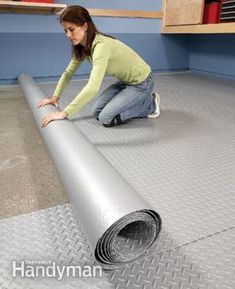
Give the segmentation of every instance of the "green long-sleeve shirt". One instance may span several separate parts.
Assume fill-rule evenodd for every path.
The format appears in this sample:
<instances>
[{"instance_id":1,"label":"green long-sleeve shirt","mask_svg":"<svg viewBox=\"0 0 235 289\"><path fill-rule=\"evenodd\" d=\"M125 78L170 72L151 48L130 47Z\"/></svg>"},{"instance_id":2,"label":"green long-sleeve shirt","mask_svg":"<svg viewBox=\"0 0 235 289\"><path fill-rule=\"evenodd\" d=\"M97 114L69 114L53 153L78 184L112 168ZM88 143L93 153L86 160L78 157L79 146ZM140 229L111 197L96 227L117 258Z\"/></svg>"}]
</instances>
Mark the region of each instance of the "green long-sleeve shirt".
<instances>
[{"instance_id":1,"label":"green long-sleeve shirt","mask_svg":"<svg viewBox=\"0 0 235 289\"><path fill-rule=\"evenodd\" d=\"M100 34L97 34L92 43L92 55L88 59L92 65L92 68L88 82L71 103L64 110L70 117L74 114L98 94L104 77L106 75L114 76L125 83L130 84L137 84L145 80L149 74L151 70L150 66L132 49L120 41ZM60 97L64 89L81 64L81 63L74 58L73 57L68 66L62 75L55 89L54 96Z\"/></svg>"}]
</instances>

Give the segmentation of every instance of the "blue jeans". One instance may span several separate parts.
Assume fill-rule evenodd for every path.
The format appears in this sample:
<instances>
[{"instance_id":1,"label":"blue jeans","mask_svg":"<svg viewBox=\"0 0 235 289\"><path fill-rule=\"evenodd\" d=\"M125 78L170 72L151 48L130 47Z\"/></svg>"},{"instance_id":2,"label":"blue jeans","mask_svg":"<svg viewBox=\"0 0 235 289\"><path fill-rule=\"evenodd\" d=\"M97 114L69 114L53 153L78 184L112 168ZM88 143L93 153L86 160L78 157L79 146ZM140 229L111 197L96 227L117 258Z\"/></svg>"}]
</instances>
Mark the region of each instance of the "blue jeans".
<instances>
[{"instance_id":1,"label":"blue jeans","mask_svg":"<svg viewBox=\"0 0 235 289\"><path fill-rule=\"evenodd\" d=\"M120 81L116 82L103 91L97 98L92 108L92 113L95 117L99 119L102 124L110 124L115 116L120 115L122 122L132 118L141 118L146 117L155 110L155 102L153 98L152 93L154 85L152 73L150 73L148 77L142 82L136 85L126 84Z\"/></svg>"}]
</instances>

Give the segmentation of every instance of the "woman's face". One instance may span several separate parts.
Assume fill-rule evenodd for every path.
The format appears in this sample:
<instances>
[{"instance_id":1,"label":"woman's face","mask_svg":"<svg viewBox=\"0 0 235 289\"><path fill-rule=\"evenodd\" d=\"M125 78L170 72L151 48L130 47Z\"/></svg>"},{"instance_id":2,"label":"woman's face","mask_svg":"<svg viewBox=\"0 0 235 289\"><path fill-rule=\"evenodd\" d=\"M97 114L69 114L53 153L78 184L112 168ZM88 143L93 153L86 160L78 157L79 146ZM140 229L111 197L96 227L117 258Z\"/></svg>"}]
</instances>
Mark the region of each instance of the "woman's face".
<instances>
[{"instance_id":1,"label":"woman's face","mask_svg":"<svg viewBox=\"0 0 235 289\"><path fill-rule=\"evenodd\" d=\"M66 35L71 42L73 46L80 44L84 46L86 45L87 33L87 23L85 23L81 26L79 26L76 24L71 22L63 21L62 20L62 25L66 34Z\"/></svg>"}]
</instances>

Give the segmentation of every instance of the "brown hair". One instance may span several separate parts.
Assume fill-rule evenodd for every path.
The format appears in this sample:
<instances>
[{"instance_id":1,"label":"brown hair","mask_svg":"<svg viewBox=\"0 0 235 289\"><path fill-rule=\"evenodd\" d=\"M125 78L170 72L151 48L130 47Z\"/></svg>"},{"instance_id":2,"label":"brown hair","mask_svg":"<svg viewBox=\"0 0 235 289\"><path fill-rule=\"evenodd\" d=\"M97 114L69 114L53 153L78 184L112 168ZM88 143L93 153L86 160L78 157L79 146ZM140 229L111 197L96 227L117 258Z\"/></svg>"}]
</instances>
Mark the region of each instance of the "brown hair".
<instances>
[{"instance_id":1,"label":"brown hair","mask_svg":"<svg viewBox=\"0 0 235 289\"><path fill-rule=\"evenodd\" d=\"M96 33L100 33L99 32L96 27L91 18L89 13L84 7L76 5L73 5L68 7L62 12L59 19L61 24L63 20L64 21L71 22L79 26L81 26L86 23L87 23L88 27L87 32L87 38L86 45L85 47L80 44L73 46L73 53L75 57L79 60L84 60L87 56L91 56L91 53L92 43L96 35Z\"/></svg>"}]
</instances>

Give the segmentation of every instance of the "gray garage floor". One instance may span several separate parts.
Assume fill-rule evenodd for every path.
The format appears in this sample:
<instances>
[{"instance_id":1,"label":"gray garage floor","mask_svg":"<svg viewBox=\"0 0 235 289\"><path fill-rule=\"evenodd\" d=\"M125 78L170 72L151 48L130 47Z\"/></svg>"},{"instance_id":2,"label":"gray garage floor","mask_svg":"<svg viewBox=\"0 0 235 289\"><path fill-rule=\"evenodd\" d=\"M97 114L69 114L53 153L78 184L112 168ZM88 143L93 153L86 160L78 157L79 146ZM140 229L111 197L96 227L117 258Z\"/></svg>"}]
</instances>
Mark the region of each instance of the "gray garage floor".
<instances>
[{"instance_id":1,"label":"gray garage floor","mask_svg":"<svg viewBox=\"0 0 235 289\"><path fill-rule=\"evenodd\" d=\"M67 202L67 198L64 193L62 185L52 162L50 158L46 147L33 121L32 115L22 94L20 87L16 85L14 86L0 86L0 106L1 110L0 117L0 197L0 218L5 218L54 206Z\"/></svg>"},{"instance_id":2,"label":"gray garage floor","mask_svg":"<svg viewBox=\"0 0 235 289\"><path fill-rule=\"evenodd\" d=\"M90 117L88 106L72 121L120 172L152 205L160 214L163 220L163 229L157 242L144 258L121 269L104 273L102 278L95 279L83 278L58 281L54 279L35 280L23 278L12 279L10 269L12 260L54 260L59 263L96 264L83 232L82 225L74 216L69 204L59 206L11 218L0 220L0 228L3 233L0 237L1 259L0 284L2 288L103 288L128 289L141 288L145 289L156 288L186 289L190 288L231 289L235 287L234 221L235 217L234 199L235 179L235 86L234 81L224 80L192 73L156 75L156 88L162 96L161 107L161 115L159 119L132 120L125 126L107 129L101 126L98 121ZM62 105L66 105L86 82L82 81L74 81L66 92ZM54 88L54 84L42 84L41 87L50 95ZM106 79L104 86L111 83L113 79ZM27 196L21 196L24 201L28 202ZM31 187L28 187L26 193L30 193ZM44 157L50 163L49 156Z\"/></svg>"}]
</instances>

